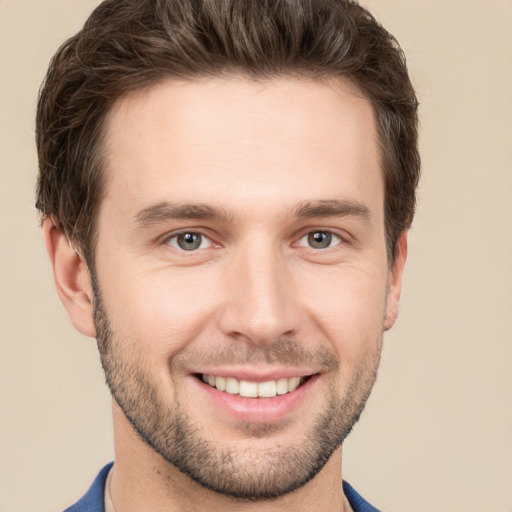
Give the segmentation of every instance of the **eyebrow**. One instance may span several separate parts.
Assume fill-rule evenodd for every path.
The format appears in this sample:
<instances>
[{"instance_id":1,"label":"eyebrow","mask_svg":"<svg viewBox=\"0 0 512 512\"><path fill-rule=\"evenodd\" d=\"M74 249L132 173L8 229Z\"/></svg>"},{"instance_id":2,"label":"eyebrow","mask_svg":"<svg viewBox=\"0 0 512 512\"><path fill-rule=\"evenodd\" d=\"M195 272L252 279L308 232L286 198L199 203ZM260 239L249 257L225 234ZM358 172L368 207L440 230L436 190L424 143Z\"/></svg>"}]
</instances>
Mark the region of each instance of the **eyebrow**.
<instances>
[{"instance_id":1,"label":"eyebrow","mask_svg":"<svg viewBox=\"0 0 512 512\"><path fill-rule=\"evenodd\" d=\"M299 218L306 219L320 217L343 217L348 216L359 217L364 220L369 221L371 217L370 210L365 204L357 201L332 199L333 200L304 201L294 208L293 215Z\"/></svg>"},{"instance_id":2,"label":"eyebrow","mask_svg":"<svg viewBox=\"0 0 512 512\"><path fill-rule=\"evenodd\" d=\"M228 221L232 216L228 211L222 208L213 207L205 204L175 204L168 202L162 202L147 207L138 212L135 217L135 223L136 227L143 227L174 219L189 220L213 220Z\"/></svg>"},{"instance_id":3,"label":"eyebrow","mask_svg":"<svg viewBox=\"0 0 512 512\"><path fill-rule=\"evenodd\" d=\"M200 203L196 204L177 204L169 202L161 202L142 209L135 216L135 227L146 227L170 220L215 220L223 222L229 222L235 217L232 213L223 208ZM324 217L342 217L349 216L358 217L368 221L371 217L369 208L364 204L356 201L332 199L330 200L302 201L292 209L290 214L299 219L306 219Z\"/></svg>"}]
</instances>

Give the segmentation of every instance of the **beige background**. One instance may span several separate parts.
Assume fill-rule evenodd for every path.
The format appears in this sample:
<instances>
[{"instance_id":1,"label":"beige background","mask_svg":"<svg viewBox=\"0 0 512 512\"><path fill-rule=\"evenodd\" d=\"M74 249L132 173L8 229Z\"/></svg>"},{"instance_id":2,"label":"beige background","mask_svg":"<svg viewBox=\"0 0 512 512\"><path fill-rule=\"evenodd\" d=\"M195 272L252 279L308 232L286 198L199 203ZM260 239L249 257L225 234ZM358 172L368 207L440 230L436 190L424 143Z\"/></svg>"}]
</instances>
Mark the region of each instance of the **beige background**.
<instances>
[{"instance_id":1,"label":"beige background","mask_svg":"<svg viewBox=\"0 0 512 512\"><path fill-rule=\"evenodd\" d=\"M398 512L512 512L512 22L512 0L366 0L366 4L397 37L406 51L421 103L423 171L418 215L412 231L400 322L386 338L381 374L364 416L346 445L345 477L368 498L384 510ZM76 32L97 0L0 0L1 151L0 314L0 512L59 511L84 492L101 466L112 458L109 400L93 342L74 332L55 294L33 205L36 164L33 131L36 94L50 57L64 38Z\"/></svg>"}]
</instances>

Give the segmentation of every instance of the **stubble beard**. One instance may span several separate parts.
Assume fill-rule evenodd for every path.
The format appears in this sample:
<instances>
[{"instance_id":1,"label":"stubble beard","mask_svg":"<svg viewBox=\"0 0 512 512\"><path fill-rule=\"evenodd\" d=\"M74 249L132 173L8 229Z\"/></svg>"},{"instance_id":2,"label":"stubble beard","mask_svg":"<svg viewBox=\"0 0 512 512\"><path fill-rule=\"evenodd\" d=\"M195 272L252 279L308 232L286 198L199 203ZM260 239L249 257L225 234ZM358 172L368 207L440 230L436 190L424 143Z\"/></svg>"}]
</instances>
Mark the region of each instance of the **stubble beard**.
<instances>
[{"instance_id":1,"label":"stubble beard","mask_svg":"<svg viewBox=\"0 0 512 512\"><path fill-rule=\"evenodd\" d=\"M318 412L314 425L291 445L265 449L242 449L235 443L213 443L201 426L188 416L180 401L179 393L175 392L173 403L165 403L155 382L151 380L151 371L123 355L122 341L116 338L100 297L99 291L95 285L94 318L100 355L107 383L115 400L140 438L168 462L205 488L228 497L246 500L269 500L283 496L305 485L318 474L358 421L375 381L381 352L382 336L376 342L376 348L356 371L343 396L339 396L332 383L324 408ZM264 360L282 360L280 354L295 355L295 359L308 357L296 342L291 340L280 340L265 353ZM241 426L247 437L257 439L272 435L280 426L261 424ZM314 356L333 372L333 366L339 367L336 355L323 353ZM178 362L171 360L169 364L170 378L173 379L172 370Z\"/></svg>"}]
</instances>

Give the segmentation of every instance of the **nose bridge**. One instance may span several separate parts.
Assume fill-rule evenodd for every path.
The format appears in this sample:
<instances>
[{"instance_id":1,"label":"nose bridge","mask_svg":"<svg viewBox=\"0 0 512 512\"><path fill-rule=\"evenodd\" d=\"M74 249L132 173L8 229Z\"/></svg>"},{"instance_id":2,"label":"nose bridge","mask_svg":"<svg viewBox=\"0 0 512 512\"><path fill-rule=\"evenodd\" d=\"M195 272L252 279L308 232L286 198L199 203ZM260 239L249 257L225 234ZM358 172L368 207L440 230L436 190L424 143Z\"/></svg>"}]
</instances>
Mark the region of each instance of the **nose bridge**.
<instances>
[{"instance_id":1,"label":"nose bridge","mask_svg":"<svg viewBox=\"0 0 512 512\"><path fill-rule=\"evenodd\" d=\"M226 335L245 338L255 343L266 343L271 342L281 336L290 335L297 329L298 311L293 295L292 277L284 254L270 241L260 237L235 251L234 259L227 272L225 301L221 315L221 328Z\"/></svg>"}]
</instances>

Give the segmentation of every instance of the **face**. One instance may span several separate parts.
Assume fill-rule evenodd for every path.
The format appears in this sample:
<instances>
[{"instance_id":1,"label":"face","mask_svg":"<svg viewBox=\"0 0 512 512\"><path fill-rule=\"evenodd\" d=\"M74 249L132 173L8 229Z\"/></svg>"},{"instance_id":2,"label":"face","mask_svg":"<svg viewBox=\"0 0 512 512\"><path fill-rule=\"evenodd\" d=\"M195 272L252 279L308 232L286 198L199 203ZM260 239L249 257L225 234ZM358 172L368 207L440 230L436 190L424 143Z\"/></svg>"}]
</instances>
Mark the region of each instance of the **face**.
<instances>
[{"instance_id":1,"label":"face","mask_svg":"<svg viewBox=\"0 0 512 512\"><path fill-rule=\"evenodd\" d=\"M162 464L172 465L209 489L235 497L270 498L288 493L312 479L336 450L359 417L374 381L380 355L383 330L393 323L399 294L402 258L390 266L386 258L383 182L373 108L346 84L282 79L257 83L235 78L163 83L128 96L116 105L107 123L105 155L109 181L99 214L94 287L96 299L94 319L104 370L123 420L132 428L134 443L143 441L153 448Z\"/></svg>"}]
</instances>

